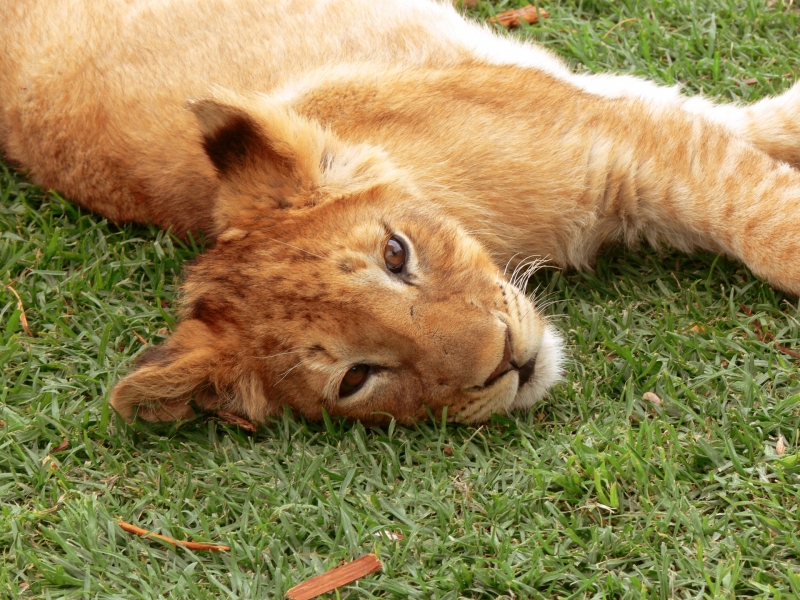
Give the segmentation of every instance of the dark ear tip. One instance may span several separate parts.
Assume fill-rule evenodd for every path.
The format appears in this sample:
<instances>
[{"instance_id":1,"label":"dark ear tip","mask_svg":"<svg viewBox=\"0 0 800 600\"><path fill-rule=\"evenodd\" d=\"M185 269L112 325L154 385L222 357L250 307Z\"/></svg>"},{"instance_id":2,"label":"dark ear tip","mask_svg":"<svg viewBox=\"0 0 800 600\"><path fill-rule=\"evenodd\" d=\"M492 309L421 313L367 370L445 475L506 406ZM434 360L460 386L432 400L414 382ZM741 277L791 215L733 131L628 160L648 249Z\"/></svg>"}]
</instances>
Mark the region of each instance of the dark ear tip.
<instances>
[{"instance_id":1,"label":"dark ear tip","mask_svg":"<svg viewBox=\"0 0 800 600\"><path fill-rule=\"evenodd\" d=\"M247 117L237 116L231 118L226 124L212 133L205 133L203 137L203 145L207 155L220 174L226 174L235 168L244 166L248 157L258 146L258 135L252 122Z\"/></svg>"},{"instance_id":2,"label":"dark ear tip","mask_svg":"<svg viewBox=\"0 0 800 600\"><path fill-rule=\"evenodd\" d=\"M275 148L275 140L271 139L267 130L270 126L269 122L259 120L258 113L251 113L247 108L210 98L190 100L187 104L188 109L194 113L199 125L204 150L216 170L223 178L234 175L242 169L257 165L261 168L273 169L285 176L293 168L294 158L291 152L278 153Z\"/></svg>"}]
</instances>

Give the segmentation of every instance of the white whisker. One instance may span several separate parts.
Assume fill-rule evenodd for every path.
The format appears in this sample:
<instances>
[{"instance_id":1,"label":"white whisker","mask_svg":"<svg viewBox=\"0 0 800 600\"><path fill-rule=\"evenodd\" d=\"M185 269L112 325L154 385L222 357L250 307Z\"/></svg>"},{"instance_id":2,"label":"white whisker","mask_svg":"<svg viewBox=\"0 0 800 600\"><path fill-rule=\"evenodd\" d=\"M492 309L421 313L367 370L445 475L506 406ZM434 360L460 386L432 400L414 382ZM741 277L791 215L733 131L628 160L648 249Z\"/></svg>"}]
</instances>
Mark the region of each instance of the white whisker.
<instances>
[{"instance_id":1,"label":"white whisker","mask_svg":"<svg viewBox=\"0 0 800 600\"><path fill-rule=\"evenodd\" d=\"M287 351L266 356L254 356L253 358L261 359L264 360L280 356L305 352L306 350L304 347L299 349L291 349Z\"/></svg>"},{"instance_id":2,"label":"white whisker","mask_svg":"<svg viewBox=\"0 0 800 600\"><path fill-rule=\"evenodd\" d=\"M297 363L297 364L290 368L285 372L284 372L282 376L272 387L275 387L287 377L289 373L298 367L306 363L308 361L301 361Z\"/></svg>"},{"instance_id":3,"label":"white whisker","mask_svg":"<svg viewBox=\"0 0 800 600\"><path fill-rule=\"evenodd\" d=\"M510 257L507 262L503 271L503 277L505 277L507 273L509 265L511 264L515 257L519 255L519 253L516 253Z\"/></svg>"},{"instance_id":4,"label":"white whisker","mask_svg":"<svg viewBox=\"0 0 800 600\"><path fill-rule=\"evenodd\" d=\"M327 258L306 250L302 248L274 238L269 238L265 238L272 241L277 243L282 244L300 251L324 260L328 260Z\"/></svg>"}]
</instances>

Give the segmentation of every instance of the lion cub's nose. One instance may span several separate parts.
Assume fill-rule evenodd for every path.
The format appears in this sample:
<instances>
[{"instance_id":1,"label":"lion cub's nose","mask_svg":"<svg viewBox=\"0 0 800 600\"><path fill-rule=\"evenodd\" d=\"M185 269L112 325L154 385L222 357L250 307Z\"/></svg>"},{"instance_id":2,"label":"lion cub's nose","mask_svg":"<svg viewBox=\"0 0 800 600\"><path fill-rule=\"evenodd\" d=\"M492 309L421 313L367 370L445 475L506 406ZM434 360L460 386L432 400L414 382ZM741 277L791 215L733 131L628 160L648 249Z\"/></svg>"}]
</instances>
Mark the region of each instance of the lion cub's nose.
<instances>
[{"instance_id":1,"label":"lion cub's nose","mask_svg":"<svg viewBox=\"0 0 800 600\"><path fill-rule=\"evenodd\" d=\"M511 334L508 328L506 332L504 349L502 358L496 368L485 381L484 386L490 385L493 381L513 368L512 365L512 353Z\"/></svg>"}]
</instances>

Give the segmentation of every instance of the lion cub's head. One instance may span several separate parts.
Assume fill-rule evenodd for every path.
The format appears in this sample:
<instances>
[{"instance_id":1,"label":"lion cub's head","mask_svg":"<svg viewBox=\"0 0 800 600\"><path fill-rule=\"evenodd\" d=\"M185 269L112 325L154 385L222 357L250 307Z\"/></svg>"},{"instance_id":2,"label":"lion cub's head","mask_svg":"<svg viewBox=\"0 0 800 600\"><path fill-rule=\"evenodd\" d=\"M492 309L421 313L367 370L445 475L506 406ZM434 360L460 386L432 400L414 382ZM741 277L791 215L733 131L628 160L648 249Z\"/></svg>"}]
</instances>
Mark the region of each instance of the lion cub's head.
<instances>
[{"instance_id":1,"label":"lion cub's head","mask_svg":"<svg viewBox=\"0 0 800 600\"><path fill-rule=\"evenodd\" d=\"M144 352L134 371L115 386L110 402L127 419L170 420L191 417L193 404L206 410L227 410L258 421L280 412L285 405L312 419L320 419L323 412L379 424L393 417L405 423L447 410L448 418L470 423L485 419L492 413L531 406L559 376L559 339L523 293L504 278L483 248L431 197L419 197L409 173L396 169L382 151L366 144L344 143L322 127L273 102L229 98L194 102L205 151L219 174L221 185L216 210L218 233L216 244L190 267L184 288L184 314L174 334L164 345Z\"/></svg>"}]
</instances>

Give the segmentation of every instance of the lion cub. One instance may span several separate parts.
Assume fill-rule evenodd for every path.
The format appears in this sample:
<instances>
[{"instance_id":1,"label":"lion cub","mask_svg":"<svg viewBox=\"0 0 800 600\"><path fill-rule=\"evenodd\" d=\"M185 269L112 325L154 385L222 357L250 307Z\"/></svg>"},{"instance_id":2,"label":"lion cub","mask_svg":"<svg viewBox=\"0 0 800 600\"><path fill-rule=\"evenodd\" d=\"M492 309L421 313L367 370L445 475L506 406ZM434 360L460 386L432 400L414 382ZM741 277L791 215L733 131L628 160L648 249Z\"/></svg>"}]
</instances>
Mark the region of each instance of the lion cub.
<instances>
[{"instance_id":1,"label":"lion cub","mask_svg":"<svg viewBox=\"0 0 800 600\"><path fill-rule=\"evenodd\" d=\"M202 230L216 241L187 271L182 319L166 345L144 352L132 373L114 387L110 402L127 419L187 419L195 409L226 410L260 421L288 406L314 420L330 413L379 424L393 417L406 423L433 413L468 423L534 404L560 376L561 340L523 291L536 256L558 265L586 266L603 244L622 239L725 252L787 292L800 293L800 171L800 90L747 107L721 106L631 77L577 76L542 48L501 37L461 17L451 6L431 0L206 0L17 0L0 4L0 142L5 156L43 186L56 188L77 202L115 221L152 222L180 233ZM509 280L504 267L518 265Z\"/></svg>"}]
</instances>

